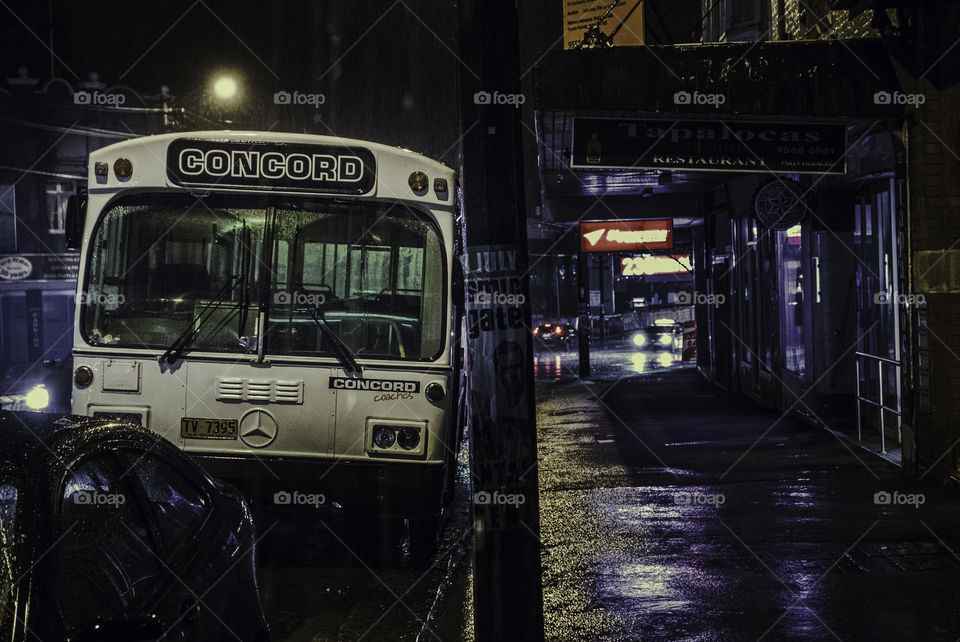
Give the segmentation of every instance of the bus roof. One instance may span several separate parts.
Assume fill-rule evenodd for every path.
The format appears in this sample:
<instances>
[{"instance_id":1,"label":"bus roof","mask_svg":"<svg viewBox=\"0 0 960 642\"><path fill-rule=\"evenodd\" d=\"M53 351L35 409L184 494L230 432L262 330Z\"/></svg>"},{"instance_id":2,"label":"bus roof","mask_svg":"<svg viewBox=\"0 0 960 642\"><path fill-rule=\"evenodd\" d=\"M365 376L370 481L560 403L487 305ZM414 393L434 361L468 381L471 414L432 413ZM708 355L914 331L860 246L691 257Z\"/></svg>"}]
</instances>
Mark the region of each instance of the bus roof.
<instances>
[{"instance_id":1,"label":"bus roof","mask_svg":"<svg viewBox=\"0 0 960 642\"><path fill-rule=\"evenodd\" d=\"M325 195L407 200L442 206L452 206L455 175L451 169L418 153L377 143L337 137L306 134L245 131L200 131L171 133L132 139L104 147L91 153L88 171L88 189L92 192L119 192L132 189L183 190Z\"/></svg>"}]
</instances>

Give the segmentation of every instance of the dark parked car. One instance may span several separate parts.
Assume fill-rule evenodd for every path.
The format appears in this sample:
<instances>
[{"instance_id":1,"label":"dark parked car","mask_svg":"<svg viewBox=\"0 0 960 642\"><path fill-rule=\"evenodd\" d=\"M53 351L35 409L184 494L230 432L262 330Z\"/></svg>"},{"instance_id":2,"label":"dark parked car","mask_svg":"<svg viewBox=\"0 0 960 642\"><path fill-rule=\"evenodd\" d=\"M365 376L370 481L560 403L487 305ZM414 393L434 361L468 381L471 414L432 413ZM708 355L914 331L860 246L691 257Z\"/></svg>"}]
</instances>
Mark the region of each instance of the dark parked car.
<instances>
[{"instance_id":1,"label":"dark parked car","mask_svg":"<svg viewBox=\"0 0 960 642\"><path fill-rule=\"evenodd\" d=\"M576 336L576 330L574 326L566 323L543 323L533 328L533 333L535 337L545 344L559 344L565 346L573 341Z\"/></svg>"},{"instance_id":2,"label":"dark parked car","mask_svg":"<svg viewBox=\"0 0 960 642\"><path fill-rule=\"evenodd\" d=\"M270 639L256 583L253 523L248 505L236 491L208 477L195 463L167 441L137 426L78 417L0 411L0 600L0 637L5 640L63 640L86 642L165 640L224 641L228 640L261 641Z\"/></svg>"}]
</instances>

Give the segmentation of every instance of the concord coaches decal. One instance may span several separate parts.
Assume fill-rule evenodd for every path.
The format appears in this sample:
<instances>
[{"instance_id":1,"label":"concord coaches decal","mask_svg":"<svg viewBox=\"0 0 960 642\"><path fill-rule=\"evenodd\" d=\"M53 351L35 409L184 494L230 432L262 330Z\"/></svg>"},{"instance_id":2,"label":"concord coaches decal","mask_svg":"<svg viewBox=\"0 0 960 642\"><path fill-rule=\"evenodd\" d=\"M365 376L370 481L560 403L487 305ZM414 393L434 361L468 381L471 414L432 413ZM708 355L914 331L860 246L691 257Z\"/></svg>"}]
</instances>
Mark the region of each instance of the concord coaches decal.
<instances>
[{"instance_id":1,"label":"concord coaches decal","mask_svg":"<svg viewBox=\"0 0 960 642\"><path fill-rule=\"evenodd\" d=\"M361 390L381 392L401 392L414 393L419 392L420 386L419 382L415 381L390 380L380 379L369 379L365 378L361 379L340 377L330 377L329 382L330 389L351 390Z\"/></svg>"},{"instance_id":2,"label":"concord coaches decal","mask_svg":"<svg viewBox=\"0 0 960 642\"><path fill-rule=\"evenodd\" d=\"M167 153L167 175L172 184L187 187L233 188L253 188L282 191L311 192L331 194L364 195L374 191L376 176L376 161L372 152L366 148L323 145L217 141L213 140L177 139L169 145Z\"/></svg>"}]
</instances>

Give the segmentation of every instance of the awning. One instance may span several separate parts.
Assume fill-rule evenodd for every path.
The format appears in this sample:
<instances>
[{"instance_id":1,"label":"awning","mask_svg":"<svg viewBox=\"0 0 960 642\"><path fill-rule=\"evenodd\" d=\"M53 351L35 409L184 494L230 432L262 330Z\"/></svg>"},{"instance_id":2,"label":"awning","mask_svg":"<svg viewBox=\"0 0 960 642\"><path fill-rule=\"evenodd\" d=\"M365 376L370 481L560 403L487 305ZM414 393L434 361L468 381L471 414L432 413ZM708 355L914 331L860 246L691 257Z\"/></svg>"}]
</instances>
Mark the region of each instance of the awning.
<instances>
[{"instance_id":1,"label":"awning","mask_svg":"<svg viewBox=\"0 0 960 642\"><path fill-rule=\"evenodd\" d=\"M875 98L879 91L892 93L901 89L886 49L880 39L860 39L629 47L576 51L552 51L534 69L534 89L538 110L567 110L585 114L605 112L661 114L666 118L701 117L755 117L853 120L900 118L906 107ZM725 95L723 105L677 103L675 96L679 92Z\"/></svg>"}]
</instances>

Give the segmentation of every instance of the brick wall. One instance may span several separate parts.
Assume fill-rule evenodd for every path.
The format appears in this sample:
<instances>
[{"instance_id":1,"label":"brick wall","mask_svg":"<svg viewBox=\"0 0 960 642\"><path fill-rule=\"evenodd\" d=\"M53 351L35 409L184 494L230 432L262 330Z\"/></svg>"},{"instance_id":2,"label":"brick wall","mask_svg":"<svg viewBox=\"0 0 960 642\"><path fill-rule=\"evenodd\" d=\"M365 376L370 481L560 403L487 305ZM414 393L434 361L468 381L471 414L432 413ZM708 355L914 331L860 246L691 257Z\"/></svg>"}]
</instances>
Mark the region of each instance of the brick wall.
<instances>
[{"instance_id":1,"label":"brick wall","mask_svg":"<svg viewBox=\"0 0 960 642\"><path fill-rule=\"evenodd\" d=\"M956 55L950 54L930 67L955 41L960 23L960 9L953 3L939 9L935 20L927 17L927 32L920 34L926 51L916 56L921 61L915 73L903 73L903 90L923 95L927 102L911 112L907 122L909 146L908 159L912 285L926 299L927 331L918 328L917 355L929 360L929 384L917 390L924 398L917 408L917 460L921 467L935 466L940 474L955 474L960 466L960 346L960 238L960 128L957 115L960 111L960 84L943 79L943 73L959 64Z\"/></svg>"}]
</instances>

